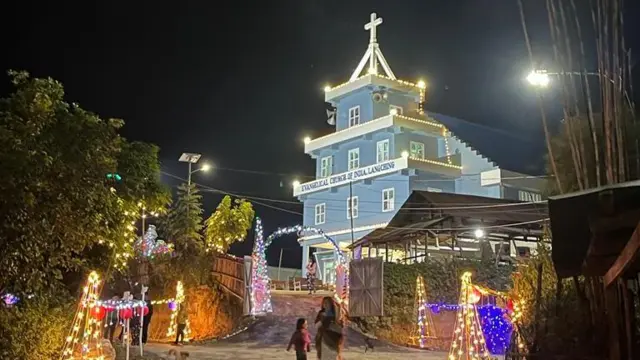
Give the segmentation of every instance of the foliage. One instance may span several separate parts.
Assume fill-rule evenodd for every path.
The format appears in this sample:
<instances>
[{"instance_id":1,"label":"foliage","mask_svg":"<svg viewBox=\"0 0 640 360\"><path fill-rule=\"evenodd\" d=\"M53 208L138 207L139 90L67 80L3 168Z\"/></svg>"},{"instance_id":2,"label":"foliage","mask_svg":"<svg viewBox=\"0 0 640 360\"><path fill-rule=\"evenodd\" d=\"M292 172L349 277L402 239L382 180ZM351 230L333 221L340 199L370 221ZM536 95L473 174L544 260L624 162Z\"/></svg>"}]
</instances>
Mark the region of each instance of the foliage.
<instances>
[{"instance_id":1,"label":"foliage","mask_svg":"<svg viewBox=\"0 0 640 360\"><path fill-rule=\"evenodd\" d=\"M565 192L580 191L575 164L572 152L572 143L574 144L574 152L582 154L587 170L586 178L582 172L581 177L585 188L596 187L596 166L592 135L592 131L587 118L585 116L578 118L571 118L562 122L569 121L566 125L561 127L561 131L551 138L551 144L558 171L558 176ZM640 128L629 115L624 126L624 133L625 155L629 165L627 169L627 180L634 180L640 178L640 169L637 143L640 138ZM602 115L594 114L595 127L594 131L598 142L600 161L601 184L604 184L604 167L603 163L604 151L604 145L602 121ZM558 193L555 179L550 179L548 192L552 194ZM550 161L549 156L546 161ZM552 174L551 170L547 171Z\"/></svg>"},{"instance_id":2,"label":"foliage","mask_svg":"<svg viewBox=\"0 0 640 360\"><path fill-rule=\"evenodd\" d=\"M253 220L255 213L251 204L247 201L243 199L237 199L232 202L231 198L227 195L222 200L215 211L206 221L206 225L205 242L207 247L207 251L226 252L231 244L237 241L243 241L252 225Z\"/></svg>"},{"instance_id":3,"label":"foliage","mask_svg":"<svg viewBox=\"0 0 640 360\"><path fill-rule=\"evenodd\" d=\"M167 240L174 243L178 256L185 256L202 252L203 246L201 230L203 229L202 206L201 200L202 196L199 193L195 184L181 184L178 188L177 197L168 212L166 217L161 221L161 230Z\"/></svg>"},{"instance_id":4,"label":"foliage","mask_svg":"<svg viewBox=\"0 0 640 360\"><path fill-rule=\"evenodd\" d=\"M494 261L457 260L440 259L408 265L389 263L384 263L384 317L370 317L362 319L364 327L371 330L384 329L391 329L393 324L394 328L400 324L412 324L416 321L413 312L415 297L416 279L418 275L422 275L425 281L427 299L429 303L457 303L460 286L460 277L466 271L471 271L473 275L473 282L496 290L505 291L509 286L512 267L504 266L496 267Z\"/></svg>"},{"instance_id":5,"label":"foliage","mask_svg":"<svg viewBox=\"0 0 640 360\"><path fill-rule=\"evenodd\" d=\"M103 120L98 116L64 100L64 86L52 79L31 78L26 72L10 72L15 90L6 98L0 99L0 161L4 169L0 183L0 268L4 269L0 281L0 293L11 292L23 299L16 307L0 309L0 349L12 359L53 358L66 334L60 334L69 324L66 304L55 300L64 298L80 284L77 280L89 268L106 275L108 268L125 264L132 254L133 223L137 218L137 202L142 198L158 207L168 200L167 192L160 183L157 147L142 143L129 143L117 133L124 123L120 120ZM119 174L122 180L109 179L106 174Z\"/></svg>"},{"instance_id":6,"label":"foliage","mask_svg":"<svg viewBox=\"0 0 640 360\"><path fill-rule=\"evenodd\" d=\"M55 303L45 297L34 298L21 302L19 306L8 308L0 307L0 359L22 359L27 360L54 359L59 357L59 352L68 333L74 308L71 302Z\"/></svg>"},{"instance_id":7,"label":"foliage","mask_svg":"<svg viewBox=\"0 0 640 360\"><path fill-rule=\"evenodd\" d=\"M123 262L130 253L130 221L135 220L127 211L139 194L144 193L148 199L154 199L161 191L159 186L149 189L145 186L157 180L157 151L145 159L148 163L124 160L136 158L140 153L134 145L129 146L117 133L124 123L120 120L104 120L77 105L64 102L64 87L56 80L32 78L25 72L10 72L16 90L0 101L0 161L3 165L3 176L0 180L0 215L4 221L0 225L0 267L4 270L0 281L0 292L7 291L20 295L45 292L55 287L65 273L96 266L106 266L117 254ZM106 174L122 172L123 182L117 185L107 180ZM127 177L134 169L135 177ZM144 179L143 185L136 179Z\"/></svg>"},{"instance_id":8,"label":"foliage","mask_svg":"<svg viewBox=\"0 0 640 360\"><path fill-rule=\"evenodd\" d=\"M541 243L536 254L523 262L513 274L514 285L512 295L524 300L525 304L522 319L519 323L519 327L526 344L530 347L529 351L548 356L556 355L587 356L595 355L598 345L589 334L590 324L590 317L580 301L576 285L584 288L584 282L578 279L568 279L562 280L560 291L558 291L558 280L555 273L551 256L551 248ZM542 266L541 294L539 303L540 311L536 319L536 299L538 275L538 268Z\"/></svg>"}]
</instances>

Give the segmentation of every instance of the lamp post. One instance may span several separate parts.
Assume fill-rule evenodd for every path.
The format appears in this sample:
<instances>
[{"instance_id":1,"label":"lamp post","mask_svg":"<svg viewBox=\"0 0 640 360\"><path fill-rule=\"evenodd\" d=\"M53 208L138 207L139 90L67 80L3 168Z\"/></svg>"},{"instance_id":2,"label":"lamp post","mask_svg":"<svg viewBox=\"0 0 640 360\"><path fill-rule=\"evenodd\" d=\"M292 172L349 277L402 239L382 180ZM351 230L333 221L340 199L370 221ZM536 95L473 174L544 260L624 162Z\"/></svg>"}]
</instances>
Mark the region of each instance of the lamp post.
<instances>
[{"instance_id":1,"label":"lamp post","mask_svg":"<svg viewBox=\"0 0 640 360\"><path fill-rule=\"evenodd\" d=\"M188 163L188 176L187 180L188 188L188 194L190 193L191 179L192 175L197 172L201 171L206 172L212 168L209 164L203 164L199 169L192 170L192 165L198 163L202 155L195 153L184 153L180 156L179 161Z\"/></svg>"}]
</instances>

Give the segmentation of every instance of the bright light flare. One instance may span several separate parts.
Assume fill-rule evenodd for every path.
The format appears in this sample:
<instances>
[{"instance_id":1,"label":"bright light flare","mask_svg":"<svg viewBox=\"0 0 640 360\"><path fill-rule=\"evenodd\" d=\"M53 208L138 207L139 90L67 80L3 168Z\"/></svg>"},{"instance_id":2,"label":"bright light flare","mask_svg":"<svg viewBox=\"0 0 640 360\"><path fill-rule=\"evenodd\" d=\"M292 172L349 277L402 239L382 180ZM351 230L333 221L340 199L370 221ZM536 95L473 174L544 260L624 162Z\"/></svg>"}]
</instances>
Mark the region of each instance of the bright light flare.
<instances>
[{"instance_id":1,"label":"bright light flare","mask_svg":"<svg viewBox=\"0 0 640 360\"><path fill-rule=\"evenodd\" d=\"M292 183L292 185L294 188L300 186L300 181L296 180L295 179Z\"/></svg>"},{"instance_id":2,"label":"bright light flare","mask_svg":"<svg viewBox=\"0 0 640 360\"><path fill-rule=\"evenodd\" d=\"M209 164L203 164L201 168L202 171L205 172L209 171L211 169L211 165Z\"/></svg>"},{"instance_id":3,"label":"bright light flare","mask_svg":"<svg viewBox=\"0 0 640 360\"><path fill-rule=\"evenodd\" d=\"M426 85L425 81L421 80L419 80L417 84L418 88L423 89L427 88L426 87Z\"/></svg>"},{"instance_id":4,"label":"bright light flare","mask_svg":"<svg viewBox=\"0 0 640 360\"><path fill-rule=\"evenodd\" d=\"M479 239L480 238L484 237L485 233L483 229L476 229L474 233L475 237Z\"/></svg>"},{"instance_id":5,"label":"bright light flare","mask_svg":"<svg viewBox=\"0 0 640 360\"><path fill-rule=\"evenodd\" d=\"M306 137L305 136L303 140L305 145L306 144L307 144L311 142L311 137L307 136Z\"/></svg>"},{"instance_id":6,"label":"bright light flare","mask_svg":"<svg viewBox=\"0 0 640 360\"><path fill-rule=\"evenodd\" d=\"M405 150L406 151L402 151L401 156L404 158L408 158L409 156L409 152Z\"/></svg>"},{"instance_id":7,"label":"bright light flare","mask_svg":"<svg viewBox=\"0 0 640 360\"><path fill-rule=\"evenodd\" d=\"M528 82L532 85L540 87L546 87L550 84L550 80L549 76L546 71L542 70L535 70L530 73L526 78Z\"/></svg>"}]
</instances>

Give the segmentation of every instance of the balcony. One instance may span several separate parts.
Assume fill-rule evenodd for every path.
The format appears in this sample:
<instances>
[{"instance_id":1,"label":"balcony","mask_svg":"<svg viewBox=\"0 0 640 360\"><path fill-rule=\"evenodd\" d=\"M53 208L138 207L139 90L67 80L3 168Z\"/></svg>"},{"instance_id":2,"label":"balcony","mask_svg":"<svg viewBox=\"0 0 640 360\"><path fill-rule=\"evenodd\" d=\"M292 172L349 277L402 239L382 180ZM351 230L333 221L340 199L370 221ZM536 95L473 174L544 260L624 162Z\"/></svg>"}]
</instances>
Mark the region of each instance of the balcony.
<instances>
[{"instance_id":1,"label":"balcony","mask_svg":"<svg viewBox=\"0 0 640 360\"><path fill-rule=\"evenodd\" d=\"M317 150L369 134L374 132L393 127L400 127L440 136L444 136L446 131L444 126L432 118L420 119L402 115L391 115L391 114L380 118L365 122L361 124L312 140L305 144L305 153L309 154Z\"/></svg>"}]
</instances>

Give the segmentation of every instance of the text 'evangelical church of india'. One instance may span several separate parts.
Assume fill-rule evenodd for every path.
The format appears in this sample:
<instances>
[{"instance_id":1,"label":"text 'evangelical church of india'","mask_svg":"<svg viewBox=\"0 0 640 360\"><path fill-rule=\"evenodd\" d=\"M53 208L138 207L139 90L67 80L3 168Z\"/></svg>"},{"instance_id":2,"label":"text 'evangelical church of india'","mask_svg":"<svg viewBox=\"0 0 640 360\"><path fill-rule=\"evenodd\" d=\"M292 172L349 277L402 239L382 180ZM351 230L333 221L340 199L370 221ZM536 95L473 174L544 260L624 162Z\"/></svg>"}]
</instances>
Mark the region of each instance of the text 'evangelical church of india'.
<instances>
[{"instance_id":1,"label":"text 'evangelical church of india'","mask_svg":"<svg viewBox=\"0 0 640 360\"><path fill-rule=\"evenodd\" d=\"M377 229L384 228L405 203L412 193L418 191L461 194L526 201L540 201L543 181L499 168L495 163L481 155L461 138L450 132L445 124L453 122L459 125L461 120L427 112L425 108L426 84L421 80L414 83L397 79L384 56L377 41L377 27L383 22L374 12L365 27L370 36L368 49L347 83L325 89L325 100L335 108L335 115L328 122L336 127L335 132L306 142L304 151L316 161L316 180L294 185L293 195L304 203L304 225L322 229L344 248L361 239ZM315 247L319 270L318 277L326 283L333 283L336 263L331 245L320 235L309 235L299 240L303 248L303 275L308 261L309 247Z\"/></svg>"}]
</instances>

